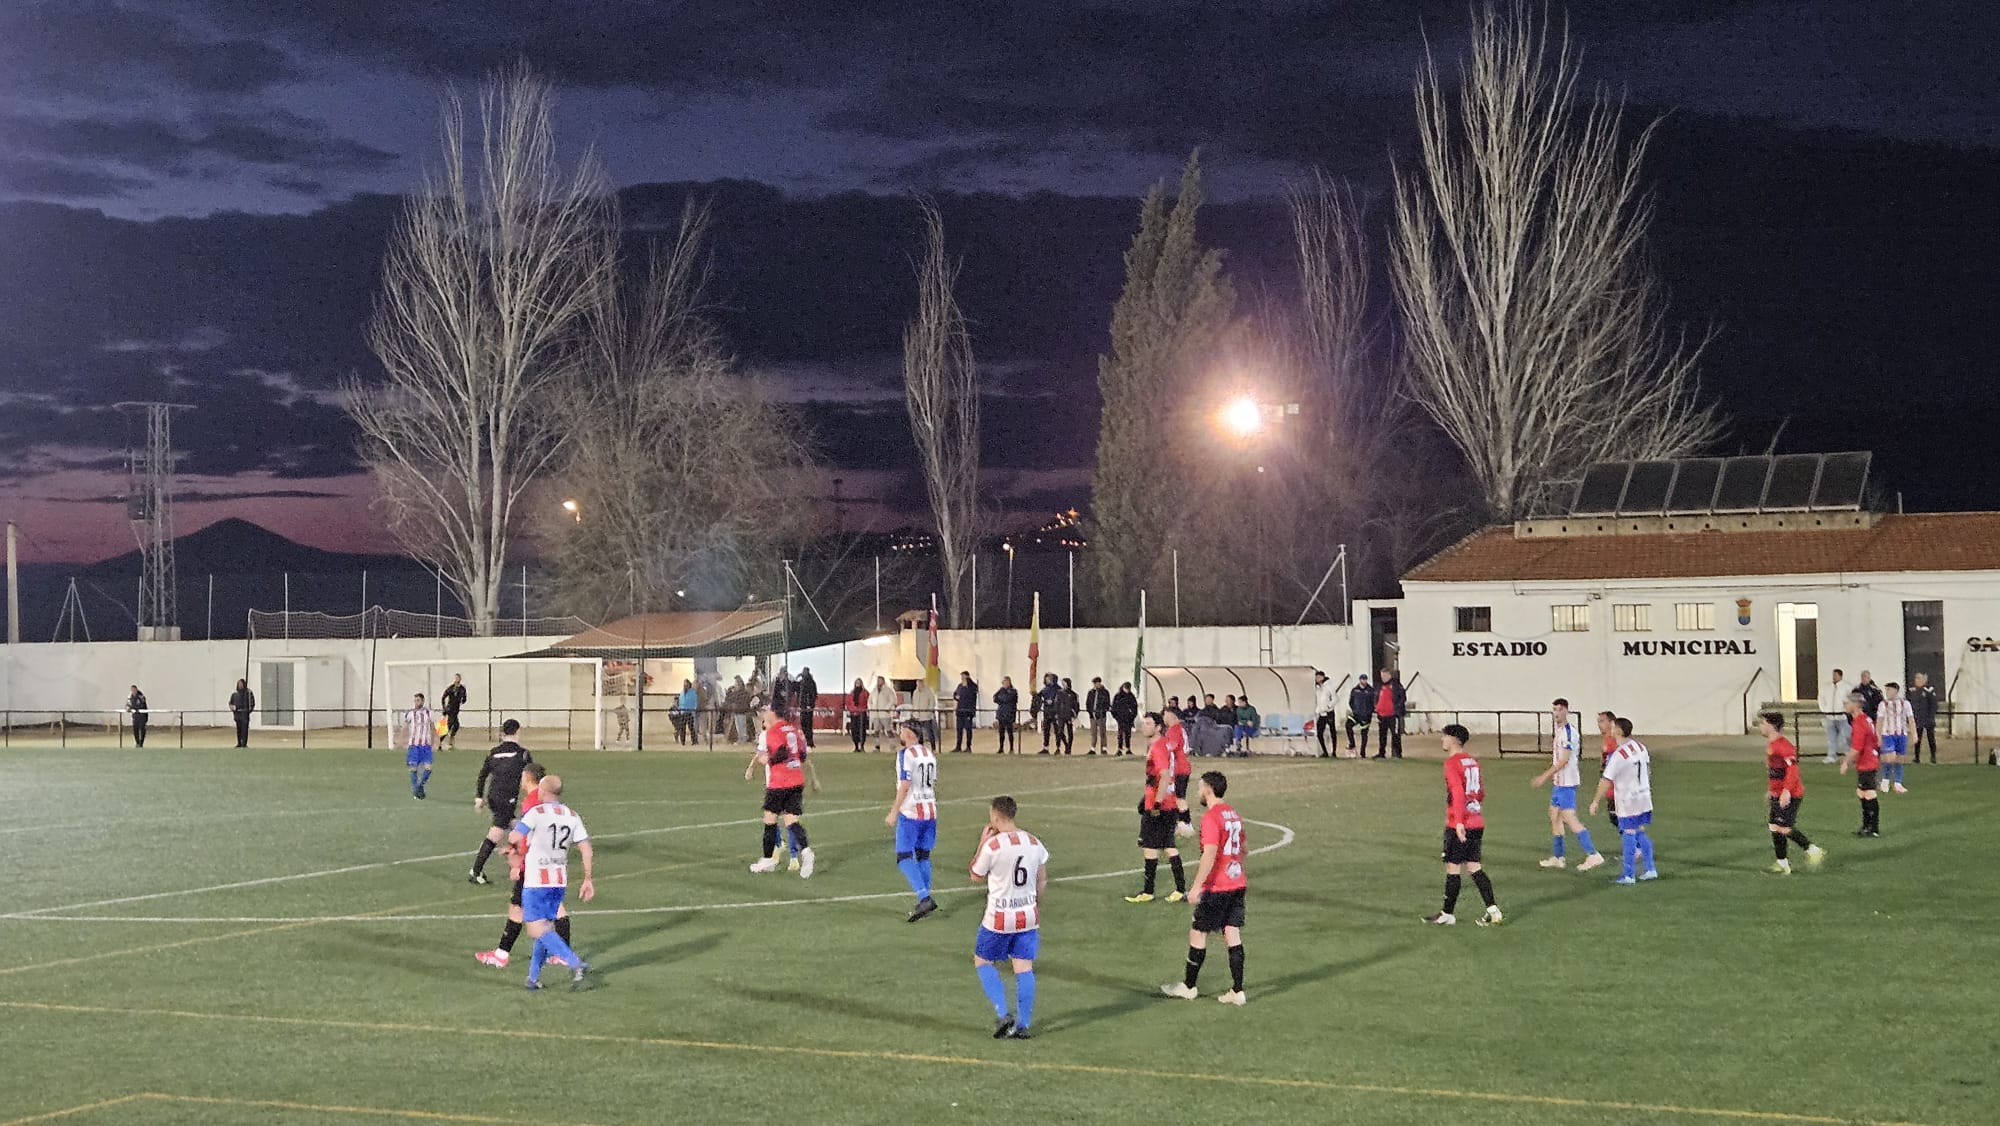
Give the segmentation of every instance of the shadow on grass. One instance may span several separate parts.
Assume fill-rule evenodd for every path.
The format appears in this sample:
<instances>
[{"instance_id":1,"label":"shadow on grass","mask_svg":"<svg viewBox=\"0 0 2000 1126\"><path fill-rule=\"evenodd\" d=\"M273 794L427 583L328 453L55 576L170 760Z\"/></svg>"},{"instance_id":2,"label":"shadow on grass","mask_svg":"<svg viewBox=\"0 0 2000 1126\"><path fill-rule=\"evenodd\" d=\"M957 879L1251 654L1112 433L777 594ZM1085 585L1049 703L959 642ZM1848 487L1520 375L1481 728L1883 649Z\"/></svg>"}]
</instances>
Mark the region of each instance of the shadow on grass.
<instances>
[{"instance_id":1,"label":"shadow on grass","mask_svg":"<svg viewBox=\"0 0 2000 1126\"><path fill-rule=\"evenodd\" d=\"M739 984L727 984L720 988L744 998L794 1009L803 1008L810 1011L885 1024L900 1028L922 1027L942 1033L964 1033L970 1026L964 1022L948 1021L913 1011L905 1007L878 1005L856 998L813 993L795 989L770 990ZM976 993L976 983L969 984Z\"/></svg>"}]
</instances>

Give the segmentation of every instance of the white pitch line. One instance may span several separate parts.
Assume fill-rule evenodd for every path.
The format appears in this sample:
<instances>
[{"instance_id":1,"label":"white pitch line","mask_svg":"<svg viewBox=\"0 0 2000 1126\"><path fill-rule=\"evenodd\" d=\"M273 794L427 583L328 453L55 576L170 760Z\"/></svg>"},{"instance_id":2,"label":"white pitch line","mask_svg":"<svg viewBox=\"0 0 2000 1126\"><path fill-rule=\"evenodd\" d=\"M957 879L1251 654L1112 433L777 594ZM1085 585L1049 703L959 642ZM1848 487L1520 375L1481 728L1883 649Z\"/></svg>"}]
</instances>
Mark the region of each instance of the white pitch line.
<instances>
[{"instance_id":1,"label":"white pitch line","mask_svg":"<svg viewBox=\"0 0 2000 1126\"><path fill-rule=\"evenodd\" d=\"M467 853L462 850L449 853L362 864L185 889L151 893L33 909L0 915L0 920L28 919L74 911L214 892L235 890L453 859L462 859ZM595 839L608 840L694 830L737 827L761 824L761 815L755 818L661 827L601 835ZM1019 792L1022 797L1052 793L1065 794L1131 785L1129 780ZM836 816L879 809L878 805L818 811L816 817ZM944 800L936 804L949 805L989 801L987 797L968 797ZM1274 768L1246 773L1270 773L1287 768Z\"/></svg>"},{"instance_id":2,"label":"white pitch line","mask_svg":"<svg viewBox=\"0 0 2000 1126\"><path fill-rule=\"evenodd\" d=\"M413 921L493 921L494 911L475 913L404 915L369 914L365 915L292 916L174 917L1 915L0 921L174 924L262 924L397 923ZM577 917L652 915L756 908L806 906L909 898L907 889L893 892L865 893L835 896L644 907L582 910L572 913ZM1287 847L1295 840L1294 830L1281 824L1245 818L1246 823L1276 830L1282 835L1276 842L1251 850L1250 855L1261 855ZM1053 877L1051 883L1090 881L1140 875L1141 868ZM933 896L986 890L983 886L969 884L935 889ZM1095 811L1124 812L1096 807L1062 807Z\"/></svg>"}]
</instances>

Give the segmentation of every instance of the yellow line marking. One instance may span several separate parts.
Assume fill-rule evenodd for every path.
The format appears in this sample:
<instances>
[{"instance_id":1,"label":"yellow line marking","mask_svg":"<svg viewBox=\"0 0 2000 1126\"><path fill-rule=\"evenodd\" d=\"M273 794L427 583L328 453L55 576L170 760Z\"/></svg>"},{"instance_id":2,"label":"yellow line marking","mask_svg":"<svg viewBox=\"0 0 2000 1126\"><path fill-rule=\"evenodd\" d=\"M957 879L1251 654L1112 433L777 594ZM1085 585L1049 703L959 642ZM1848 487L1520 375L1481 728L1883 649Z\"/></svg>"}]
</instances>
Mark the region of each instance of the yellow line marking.
<instances>
[{"instance_id":1,"label":"yellow line marking","mask_svg":"<svg viewBox=\"0 0 2000 1126\"><path fill-rule=\"evenodd\" d=\"M1409 1097L1544 1106L1603 1111L1651 1113L1738 1120L1811 1124L1818 1126L1922 1126L1913 1122L1875 1120L1787 1112L1630 1102L1504 1092L1490 1092L1251 1075L1190 1073L1147 1068L1025 1060L1004 1060L887 1050L834 1049L673 1038L549 1032L518 1028L475 1028L422 1024L74 1005L23 1001L0 1001L0 1009L70 1014L165 1018L386 1033L540 1040L561 1042L798 1056L891 1063L911 1063L1156 1080L1176 1080L1349 1094L1382 1094Z\"/></svg>"},{"instance_id":2,"label":"yellow line marking","mask_svg":"<svg viewBox=\"0 0 2000 1126\"><path fill-rule=\"evenodd\" d=\"M523 1120L501 1118L474 1114L360 1106L317 1104L281 1100L249 1099L184 1095L150 1092L132 1097L147 1100L205 1105L292 1110L318 1113L386 1117L431 1121L495 1124L502 1126L532 1126Z\"/></svg>"},{"instance_id":3,"label":"yellow line marking","mask_svg":"<svg viewBox=\"0 0 2000 1126\"><path fill-rule=\"evenodd\" d=\"M129 1094L124 1096L93 1102L55 1111L16 1118L0 1124L0 1126L25 1126L29 1124L49 1121L96 1110L104 1109L137 1101L147 1097L141 1094Z\"/></svg>"}]
</instances>

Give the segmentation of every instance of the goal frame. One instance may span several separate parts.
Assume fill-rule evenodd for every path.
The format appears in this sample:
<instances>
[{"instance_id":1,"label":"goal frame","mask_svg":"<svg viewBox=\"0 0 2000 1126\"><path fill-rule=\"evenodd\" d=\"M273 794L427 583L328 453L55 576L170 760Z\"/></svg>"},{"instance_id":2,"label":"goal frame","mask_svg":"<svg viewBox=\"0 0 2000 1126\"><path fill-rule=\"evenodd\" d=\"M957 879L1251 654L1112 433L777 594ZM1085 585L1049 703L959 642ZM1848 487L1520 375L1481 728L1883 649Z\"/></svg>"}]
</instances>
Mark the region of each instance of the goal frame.
<instances>
[{"instance_id":1,"label":"goal frame","mask_svg":"<svg viewBox=\"0 0 2000 1126\"><path fill-rule=\"evenodd\" d=\"M490 673L493 666L549 665L584 666L593 669L592 692L593 732L591 749L604 750L604 659L600 657L504 657L405 659L382 662L383 722L386 745L393 746L396 708L392 701L392 675L395 669L419 667L451 667L461 669L472 666L485 666ZM491 679L488 675L487 708L492 709Z\"/></svg>"}]
</instances>

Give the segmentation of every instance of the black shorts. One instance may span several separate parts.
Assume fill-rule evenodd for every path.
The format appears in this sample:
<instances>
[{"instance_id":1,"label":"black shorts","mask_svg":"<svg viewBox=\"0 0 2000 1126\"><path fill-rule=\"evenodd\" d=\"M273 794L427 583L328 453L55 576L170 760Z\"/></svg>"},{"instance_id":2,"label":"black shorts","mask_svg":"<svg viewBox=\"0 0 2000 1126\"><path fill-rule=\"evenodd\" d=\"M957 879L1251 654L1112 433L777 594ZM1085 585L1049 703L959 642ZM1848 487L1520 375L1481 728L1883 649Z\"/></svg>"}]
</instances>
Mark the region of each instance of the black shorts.
<instances>
[{"instance_id":1,"label":"black shorts","mask_svg":"<svg viewBox=\"0 0 2000 1126\"><path fill-rule=\"evenodd\" d=\"M787 788L766 790L762 807L763 811L773 814L803 816L803 785Z\"/></svg>"},{"instance_id":2,"label":"black shorts","mask_svg":"<svg viewBox=\"0 0 2000 1126\"><path fill-rule=\"evenodd\" d=\"M1857 770L1857 790L1876 790L1878 782L1878 769Z\"/></svg>"},{"instance_id":3,"label":"black shorts","mask_svg":"<svg viewBox=\"0 0 2000 1126\"><path fill-rule=\"evenodd\" d=\"M1141 849L1160 850L1174 847L1175 833L1178 818L1176 812L1162 808L1156 812L1140 811L1139 842Z\"/></svg>"},{"instance_id":4,"label":"black shorts","mask_svg":"<svg viewBox=\"0 0 2000 1126\"><path fill-rule=\"evenodd\" d=\"M1802 796L1794 796L1787 805L1780 807L1777 799L1774 795L1768 799L1768 824L1788 829L1795 826L1800 806L1803 800Z\"/></svg>"},{"instance_id":5,"label":"black shorts","mask_svg":"<svg viewBox=\"0 0 2000 1126\"><path fill-rule=\"evenodd\" d=\"M505 830L511 828L516 818L517 798L511 798L501 801L489 798L487 802L493 827Z\"/></svg>"},{"instance_id":6,"label":"black shorts","mask_svg":"<svg viewBox=\"0 0 2000 1126\"><path fill-rule=\"evenodd\" d=\"M1482 857L1483 828L1467 828L1465 840L1460 841L1455 831L1448 828L1443 832L1443 861L1448 864L1480 863Z\"/></svg>"},{"instance_id":7,"label":"black shorts","mask_svg":"<svg viewBox=\"0 0 2000 1126\"><path fill-rule=\"evenodd\" d=\"M1211 933L1221 931L1226 927L1243 928L1245 919L1245 888L1226 891L1205 891L1193 911L1192 930Z\"/></svg>"}]
</instances>

